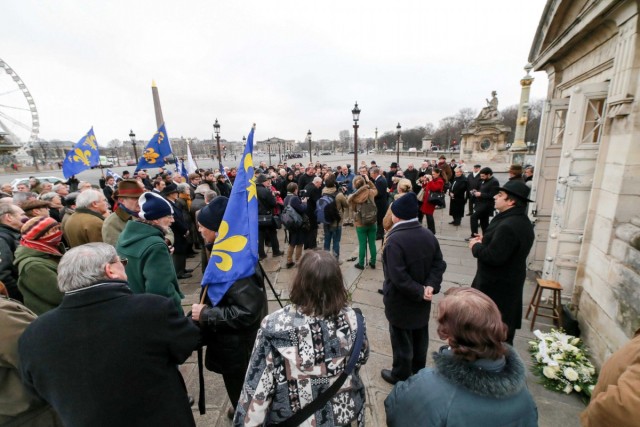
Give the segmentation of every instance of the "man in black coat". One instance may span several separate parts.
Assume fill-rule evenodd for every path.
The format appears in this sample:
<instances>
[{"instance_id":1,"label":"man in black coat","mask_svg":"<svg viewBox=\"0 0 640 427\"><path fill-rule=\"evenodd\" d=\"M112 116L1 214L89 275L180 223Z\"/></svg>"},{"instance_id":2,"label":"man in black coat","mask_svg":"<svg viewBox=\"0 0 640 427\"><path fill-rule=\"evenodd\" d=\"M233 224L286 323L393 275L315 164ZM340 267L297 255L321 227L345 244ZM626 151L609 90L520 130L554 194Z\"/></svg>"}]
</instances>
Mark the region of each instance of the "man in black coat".
<instances>
[{"instance_id":1,"label":"man in black coat","mask_svg":"<svg viewBox=\"0 0 640 427\"><path fill-rule=\"evenodd\" d=\"M113 246L103 243L90 243L73 248L62 257L58 267L58 288L66 293L60 306L39 317L28 327L20 338L18 347L22 379L26 387L37 396L51 404L67 427L82 426L153 426L158 425L195 426L184 382L177 366L185 361L197 347L200 337L197 327L179 312L171 300L162 296L147 294L133 294L127 285L125 269Z\"/></svg>"},{"instance_id":2,"label":"man in black coat","mask_svg":"<svg viewBox=\"0 0 640 427\"><path fill-rule=\"evenodd\" d=\"M273 215L276 204L276 199L271 189L271 178L265 174L260 174L256 179L256 188L258 204L258 211L259 215ZM274 224L270 223L258 227L258 236L259 242L258 246L259 256L261 260L266 258L265 241L267 237L272 249L272 257L278 257L284 254L280 250L277 235L277 230Z\"/></svg>"},{"instance_id":3,"label":"man in black coat","mask_svg":"<svg viewBox=\"0 0 640 427\"><path fill-rule=\"evenodd\" d=\"M417 221L418 203L416 195L411 192L399 198L391 205L392 219L394 226L386 236L383 252L384 283L383 288L385 312L389 325L393 356L393 365L391 370L383 368L381 375L384 380L392 384L409 377L425 367L428 345L428 323L433 295L439 292L446 265L437 240L434 235Z\"/></svg>"},{"instance_id":4,"label":"man in black coat","mask_svg":"<svg viewBox=\"0 0 640 427\"><path fill-rule=\"evenodd\" d=\"M386 179L380 172L379 167L372 167L370 171L372 179L377 190L377 194L374 199L377 211L377 223L376 240L382 240L384 236L383 220L387 210L388 194L388 185Z\"/></svg>"},{"instance_id":5,"label":"man in black coat","mask_svg":"<svg viewBox=\"0 0 640 427\"><path fill-rule=\"evenodd\" d=\"M18 206L8 203L2 203L0 206L0 280L6 287L10 298L23 302L23 297L17 285L18 274L18 270L14 263L14 254L20 240L21 236L20 230L23 224L22 220L27 218L23 210Z\"/></svg>"},{"instance_id":6,"label":"man in black coat","mask_svg":"<svg viewBox=\"0 0 640 427\"><path fill-rule=\"evenodd\" d=\"M512 345L515 334L515 330L521 327L523 295L523 289L526 276L526 260L534 240L533 226L526 214L526 208L530 189L521 181L508 181L499 191L495 198L495 208L499 212L485 231L484 234L470 240L469 245L473 255L477 260L477 271L471 286L487 294L497 305L508 328L507 342Z\"/></svg>"},{"instance_id":7,"label":"man in black coat","mask_svg":"<svg viewBox=\"0 0 640 427\"><path fill-rule=\"evenodd\" d=\"M468 187L468 193L467 195L469 207L469 211L468 215L470 216L474 213L475 198L472 194L474 190L478 190L480 182L480 174L481 164L475 164L472 171L467 175Z\"/></svg>"},{"instance_id":8,"label":"man in black coat","mask_svg":"<svg viewBox=\"0 0 640 427\"><path fill-rule=\"evenodd\" d=\"M478 190L471 191L471 195L475 198L475 205L474 212L470 218L471 236L464 240L469 241L478 235L478 222L480 222L480 226L485 233L489 223L489 217L493 215L494 207L494 196L498 193L499 183L497 179L493 177L492 169L486 167L481 169L479 174L481 181Z\"/></svg>"}]
</instances>

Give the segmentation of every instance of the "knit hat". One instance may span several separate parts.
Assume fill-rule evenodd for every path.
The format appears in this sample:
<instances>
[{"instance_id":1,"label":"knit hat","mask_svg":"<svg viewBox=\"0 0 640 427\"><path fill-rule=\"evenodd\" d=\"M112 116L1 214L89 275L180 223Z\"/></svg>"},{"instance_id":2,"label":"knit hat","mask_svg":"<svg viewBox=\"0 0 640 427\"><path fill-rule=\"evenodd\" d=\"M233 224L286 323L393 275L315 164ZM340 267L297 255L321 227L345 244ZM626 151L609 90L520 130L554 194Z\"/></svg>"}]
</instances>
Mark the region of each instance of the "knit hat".
<instances>
[{"instance_id":1,"label":"knit hat","mask_svg":"<svg viewBox=\"0 0 640 427\"><path fill-rule=\"evenodd\" d=\"M210 203L200 210L197 217L199 223L206 228L213 231L218 231L224 215L229 199L223 196L219 196L212 200Z\"/></svg>"},{"instance_id":2,"label":"knit hat","mask_svg":"<svg viewBox=\"0 0 640 427\"><path fill-rule=\"evenodd\" d=\"M402 220L408 220L416 218L418 215L418 207L419 209L418 201L416 196L414 192L410 192L397 199L392 203L391 208L393 215Z\"/></svg>"},{"instance_id":3,"label":"knit hat","mask_svg":"<svg viewBox=\"0 0 640 427\"><path fill-rule=\"evenodd\" d=\"M113 198L116 199L117 197L134 198L139 198L144 191L144 189L138 184L137 180L131 179L126 179L120 181L116 190L114 193Z\"/></svg>"},{"instance_id":4,"label":"knit hat","mask_svg":"<svg viewBox=\"0 0 640 427\"><path fill-rule=\"evenodd\" d=\"M173 210L169 202L159 195L152 192L146 192L141 195L139 199L140 211L138 215L141 219L150 220L159 219L173 214Z\"/></svg>"},{"instance_id":5,"label":"knit hat","mask_svg":"<svg viewBox=\"0 0 640 427\"><path fill-rule=\"evenodd\" d=\"M21 237L20 242L21 246L25 247L49 254L60 256L62 255L59 249L59 245L62 238L62 231L59 223L55 219L48 217L38 216L31 219L24 224L21 229Z\"/></svg>"},{"instance_id":6,"label":"knit hat","mask_svg":"<svg viewBox=\"0 0 640 427\"><path fill-rule=\"evenodd\" d=\"M166 197L167 196L173 193L178 193L178 189L176 184L172 183L169 184L162 190L161 195Z\"/></svg>"},{"instance_id":7,"label":"knit hat","mask_svg":"<svg viewBox=\"0 0 640 427\"><path fill-rule=\"evenodd\" d=\"M56 220L50 217L37 216L37 217L32 218L23 225L21 229L21 236L29 240L37 240L48 233L48 231L57 226L59 227L60 225Z\"/></svg>"}]
</instances>

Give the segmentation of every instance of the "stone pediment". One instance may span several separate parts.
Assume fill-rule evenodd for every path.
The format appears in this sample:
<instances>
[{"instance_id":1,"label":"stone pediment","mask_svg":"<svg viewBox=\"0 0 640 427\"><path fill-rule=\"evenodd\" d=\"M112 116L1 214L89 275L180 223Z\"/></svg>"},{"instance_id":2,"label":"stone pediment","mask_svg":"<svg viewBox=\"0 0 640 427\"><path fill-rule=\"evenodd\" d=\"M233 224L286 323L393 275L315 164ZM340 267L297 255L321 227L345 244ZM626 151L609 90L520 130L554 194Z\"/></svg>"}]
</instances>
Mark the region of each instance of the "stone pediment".
<instances>
[{"instance_id":1,"label":"stone pediment","mask_svg":"<svg viewBox=\"0 0 640 427\"><path fill-rule=\"evenodd\" d=\"M548 0L539 23L529 55L529 62L533 64L535 70L539 71L554 56L582 37L588 31L601 24L608 11L617 6L621 2L614 0Z\"/></svg>"}]
</instances>

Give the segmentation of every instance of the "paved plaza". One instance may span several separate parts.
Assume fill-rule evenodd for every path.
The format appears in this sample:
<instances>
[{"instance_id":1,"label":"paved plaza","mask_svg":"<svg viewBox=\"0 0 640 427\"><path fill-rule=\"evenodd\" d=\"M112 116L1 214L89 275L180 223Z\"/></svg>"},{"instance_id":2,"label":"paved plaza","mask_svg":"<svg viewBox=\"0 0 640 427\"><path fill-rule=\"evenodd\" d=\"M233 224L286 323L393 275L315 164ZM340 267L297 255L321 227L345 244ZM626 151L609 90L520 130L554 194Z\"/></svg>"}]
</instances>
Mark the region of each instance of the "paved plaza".
<instances>
[{"instance_id":1,"label":"paved plaza","mask_svg":"<svg viewBox=\"0 0 640 427\"><path fill-rule=\"evenodd\" d=\"M371 350L369 360L360 373L367 388L367 403L366 426L386 426L384 401L392 387L380 378L380 369L391 367L392 355L387 322L384 313L382 297L377 291L382 285L383 272L381 262L377 263L377 269L366 268L363 272L353 267L353 263L345 260L357 255L357 238L353 227L343 227L341 257L345 262L341 265L345 281L353 300L353 305L362 309L366 319L368 336ZM437 234L447 266L442 291L454 287L470 285L476 270L476 262L463 239L469 235L469 217L465 217L459 228L447 224L451 219L447 209L434 212ZM585 408L577 394L565 395L549 391L537 383L537 379L529 371L527 378L529 389L537 403L539 414L539 426L544 427L566 427L579 426L578 414ZM206 398L207 414L201 416L194 404L194 416L198 426L228 426L232 424L226 416L226 410L229 405L221 376L205 370ZM277 291L282 293L281 298L287 298L289 284L297 269L285 269L286 257L274 258L270 256L262 263ZM201 270L198 258L190 259L190 268L195 268L193 278L180 282L186 297L183 303L187 312L191 305L199 299ZM181 367L190 395L198 398L197 360L195 354ZM523 329L519 330L515 339L515 347L525 363L529 364L528 342L534 335L529 331L530 321L523 319ZM431 312L429 353L435 351L444 343L437 338L436 321L437 310L434 306ZM525 286L524 305L528 304L535 286L534 281L529 280ZM269 289L270 312L276 310L279 306ZM536 320L536 327L546 331L551 327L545 320ZM435 306L442 297L442 292L434 298ZM284 234L282 230L278 232L282 244ZM429 355L428 365L433 364ZM320 230L319 239L323 236Z\"/></svg>"}]
</instances>

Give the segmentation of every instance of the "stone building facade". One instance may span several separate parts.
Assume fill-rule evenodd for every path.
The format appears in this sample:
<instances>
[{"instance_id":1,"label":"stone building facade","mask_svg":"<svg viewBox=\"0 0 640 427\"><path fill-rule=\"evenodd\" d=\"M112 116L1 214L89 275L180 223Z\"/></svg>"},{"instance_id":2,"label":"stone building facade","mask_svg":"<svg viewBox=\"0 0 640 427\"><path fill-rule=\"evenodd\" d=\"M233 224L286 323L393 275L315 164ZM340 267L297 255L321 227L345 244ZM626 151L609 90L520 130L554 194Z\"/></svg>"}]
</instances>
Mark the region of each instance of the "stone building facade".
<instances>
[{"instance_id":1,"label":"stone building facade","mask_svg":"<svg viewBox=\"0 0 640 427\"><path fill-rule=\"evenodd\" d=\"M541 271L543 278L558 280L564 287L563 296L570 298L578 308L578 317L583 335L597 363L601 363L613 352L627 342L640 325L640 104L640 44L638 38L638 2L627 0L548 0L531 49L529 60L537 71L545 71L549 79L547 98L538 144L531 211L536 220L536 242L530 258L532 267Z\"/></svg>"}]
</instances>

